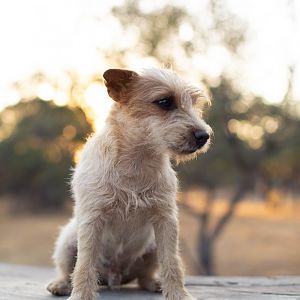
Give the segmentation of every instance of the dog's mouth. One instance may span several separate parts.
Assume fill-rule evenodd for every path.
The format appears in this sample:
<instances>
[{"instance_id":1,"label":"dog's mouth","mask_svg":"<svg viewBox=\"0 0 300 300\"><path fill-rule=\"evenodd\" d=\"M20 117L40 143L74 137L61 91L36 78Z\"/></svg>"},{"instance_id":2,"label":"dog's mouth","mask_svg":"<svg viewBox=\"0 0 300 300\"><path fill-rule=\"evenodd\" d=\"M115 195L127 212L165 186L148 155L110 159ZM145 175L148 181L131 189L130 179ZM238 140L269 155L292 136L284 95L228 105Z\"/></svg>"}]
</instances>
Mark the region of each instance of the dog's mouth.
<instances>
[{"instance_id":1,"label":"dog's mouth","mask_svg":"<svg viewBox=\"0 0 300 300\"><path fill-rule=\"evenodd\" d=\"M194 147L196 148L184 149L179 150L181 151L177 151L177 154L184 155L188 155L194 153L198 150L200 149L198 148Z\"/></svg>"},{"instance_id":2,"label":"dog's mouth","mask_svg":"<svg viewBox=\"0 0 300 300\"><path fill-rule=\"evenodd\" d=\"M200 146L179 147L172 146L171 149L173 153L174 151L174 154L179 155L187 155L192 154L196 152L202 148L203 146L198 147Z\"/></svg>"}]
</instances>

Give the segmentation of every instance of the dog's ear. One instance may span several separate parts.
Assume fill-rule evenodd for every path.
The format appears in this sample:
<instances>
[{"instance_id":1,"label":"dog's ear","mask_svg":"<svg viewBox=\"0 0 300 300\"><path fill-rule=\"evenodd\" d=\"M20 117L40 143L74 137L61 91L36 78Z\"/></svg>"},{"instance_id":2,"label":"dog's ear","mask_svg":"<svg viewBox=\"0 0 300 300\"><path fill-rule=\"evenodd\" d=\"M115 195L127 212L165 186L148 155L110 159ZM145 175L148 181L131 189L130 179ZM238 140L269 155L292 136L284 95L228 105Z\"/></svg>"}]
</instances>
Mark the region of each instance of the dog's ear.
<instances>
[{"instance_id":1,"label":"dog's ear","mask_svg":"<svg viewBox=\"0 0 300 300\"><path fill-rule=\"evenodd\" d=\"M106 71L105 71L103 75L109 96L114 100L118 102L126 102L128 99L128 95L130 83L134 80L139 76L136 72L128 70L118 69L110 69Z\"/></svg>"}]
</instances>

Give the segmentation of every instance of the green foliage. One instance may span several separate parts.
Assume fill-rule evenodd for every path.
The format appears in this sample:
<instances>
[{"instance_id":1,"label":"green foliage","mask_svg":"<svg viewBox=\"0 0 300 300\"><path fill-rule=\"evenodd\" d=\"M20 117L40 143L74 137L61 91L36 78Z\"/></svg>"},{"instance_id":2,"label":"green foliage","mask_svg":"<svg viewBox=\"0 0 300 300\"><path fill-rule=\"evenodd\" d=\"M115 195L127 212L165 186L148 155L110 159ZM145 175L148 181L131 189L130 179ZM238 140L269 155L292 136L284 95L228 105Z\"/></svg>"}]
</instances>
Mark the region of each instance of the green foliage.
<instances>
[{"instance_id":1,"label":"green foliage","mask_svg":"<svg viewBox=\"0 0 300 300\"><path fill-rule=\"evenodd\" d=\"M61 107L56 106L53 102L47 102L38 99L26 102L21 102L14 106L6 108L1 114L2 120L10 120L0 124L0 130L5 131L7 126L13 127L11 133L0 142L0 194L8 193L13 195L17 202L17 206L33 209L57 209L61 208L66 198L70 196L68 189L68 182L71 175L70 167L72 166L74 153L80 144L82 144L92 129L91 125L87 120L83 111L79 108Z\"/></svg>"}]
</instances>

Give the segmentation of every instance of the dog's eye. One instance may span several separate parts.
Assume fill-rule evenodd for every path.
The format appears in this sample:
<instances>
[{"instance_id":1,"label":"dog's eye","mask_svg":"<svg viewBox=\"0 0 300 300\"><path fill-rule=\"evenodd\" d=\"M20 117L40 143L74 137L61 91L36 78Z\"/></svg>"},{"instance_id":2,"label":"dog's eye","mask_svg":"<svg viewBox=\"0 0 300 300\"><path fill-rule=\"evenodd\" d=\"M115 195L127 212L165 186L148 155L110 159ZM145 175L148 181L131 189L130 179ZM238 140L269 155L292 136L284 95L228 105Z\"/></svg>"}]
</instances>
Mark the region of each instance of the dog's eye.
<instances>
[{"instance_id":1,"label":"dog's eye","mask_svg":"<svg viewBox=\"0 0 300 300\"><path fill-rule=\"evenodd\" d=\"M154 101L154 103L160 107L161 108L165 110L170 110L175 108L174 102L172 97L164 97L160 99Z\"/></svg>"}]
</instances>

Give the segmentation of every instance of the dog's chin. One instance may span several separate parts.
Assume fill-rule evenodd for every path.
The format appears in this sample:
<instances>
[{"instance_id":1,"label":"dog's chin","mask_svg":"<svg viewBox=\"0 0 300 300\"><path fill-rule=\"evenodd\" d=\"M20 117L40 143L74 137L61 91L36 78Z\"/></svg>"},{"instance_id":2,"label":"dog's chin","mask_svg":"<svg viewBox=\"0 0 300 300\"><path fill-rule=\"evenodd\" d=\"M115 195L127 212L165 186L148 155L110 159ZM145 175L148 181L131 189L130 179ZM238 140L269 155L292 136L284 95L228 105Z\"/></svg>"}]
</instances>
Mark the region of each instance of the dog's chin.
<instances>
[{"instance_id":1,"label":"dog's chin","mask_svg":"<svg viewBox=\"0 0 300 300\"><path fill-rule=\"evenodd\" d=\"M175 148L173 146L171 150L172 156L176 162L178 164L182 162L194 159L198 154L202 152L198 147L180 148Z\"/></svg>"},{"instance_id":2,"label":"dog's chin","mask_svg":"<svg viewBox=\"0 0 300 300\"><path fill-rule=\"evenodd\" d=\"M172 147L171 149L172 155L176 162L179 163L191 160L196 158L199 154L207 152L208 146L204 145L205 146L198 148L200 147L193 146L195 147L188 147L178 148Z\"/></svg>"}]
</instances>

